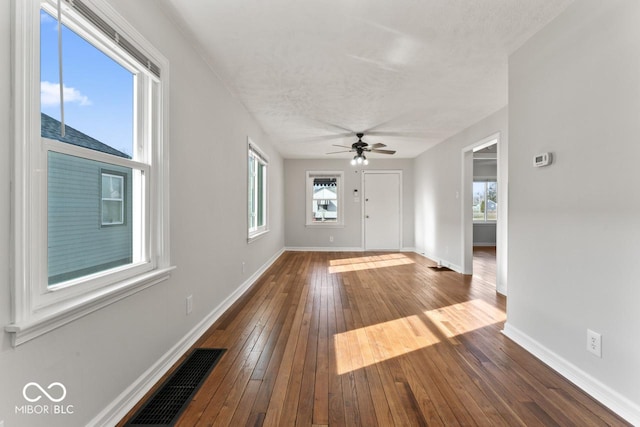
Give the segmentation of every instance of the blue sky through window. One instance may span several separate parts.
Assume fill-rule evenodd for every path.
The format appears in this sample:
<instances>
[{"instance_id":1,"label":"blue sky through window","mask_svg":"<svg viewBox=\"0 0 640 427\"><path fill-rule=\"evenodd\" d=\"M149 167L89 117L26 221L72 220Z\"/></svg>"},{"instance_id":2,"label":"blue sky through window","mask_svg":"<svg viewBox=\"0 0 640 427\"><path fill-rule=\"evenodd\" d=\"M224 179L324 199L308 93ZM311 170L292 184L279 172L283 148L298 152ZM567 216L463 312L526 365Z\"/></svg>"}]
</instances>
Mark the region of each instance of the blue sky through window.
<instances>
[{"instance_id":1,"label":"blue sky through window","mask_svg":"<svg viewBox=\"0 0 640 427\"><path fill-rule=\"evenodd\" d=\"M133 74L68 28L63 25L63 71L65 107L65 124L74 128L112 147L129 155L133 155L133 90L134 78ZM41 10L41 111L60 121L58 55L58 27L56 18Z\"/></svg>"}]
</instances>

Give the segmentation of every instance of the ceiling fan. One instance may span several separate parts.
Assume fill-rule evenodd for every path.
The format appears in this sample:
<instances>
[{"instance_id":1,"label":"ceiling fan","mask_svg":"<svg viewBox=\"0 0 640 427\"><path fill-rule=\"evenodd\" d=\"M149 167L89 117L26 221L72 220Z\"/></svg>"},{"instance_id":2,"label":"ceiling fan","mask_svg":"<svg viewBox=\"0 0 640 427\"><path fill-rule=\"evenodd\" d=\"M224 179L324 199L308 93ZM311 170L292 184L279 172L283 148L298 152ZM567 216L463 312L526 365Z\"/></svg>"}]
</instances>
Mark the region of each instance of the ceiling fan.
<instances>
[{"instance_id":1,"label":"ceiling fan","mask_svg":"<svg viewBox=\"0 0 640 427\"><path fill-rule=\"evenodd\" d=\"M386 147L386 145L381 143L376 143L370 146L367 142L362 141L363 133L357 133L358 141L352 144L351 147L333 144L337 147L348 148L348 150L346 150L326 153L329 154L333 154L349 152L355 152L356 154L351 161L351 165L362 164L367 165L368 161L364 153L365 152L370 152L390 155L395 154L396 150L385 150L380 148Z\"/></svg>"}]
</instances>

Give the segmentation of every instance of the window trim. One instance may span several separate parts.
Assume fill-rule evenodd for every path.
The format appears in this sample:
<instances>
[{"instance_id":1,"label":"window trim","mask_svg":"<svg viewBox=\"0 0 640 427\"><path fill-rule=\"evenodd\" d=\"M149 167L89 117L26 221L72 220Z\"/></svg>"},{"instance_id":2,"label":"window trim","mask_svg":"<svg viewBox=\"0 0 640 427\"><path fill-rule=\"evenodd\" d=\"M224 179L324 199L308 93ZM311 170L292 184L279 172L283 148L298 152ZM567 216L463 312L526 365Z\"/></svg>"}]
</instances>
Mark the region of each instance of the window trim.
<instances>
[{"instance_id":1,"label":"window trim","mask_svg":"<svg viewBox=\"0 0 640 427\"><path fill-rule=\"evenodd\" d=\"M247 142L247 190L247 240L249 243L269 232L269 159L259 147L248 137ZM252 227L251 192L253 178L249 169L250 159L251 157L255 158L264 168L264 173L262 185L263 196L262 211L264 216L262 225L254 227Z\"/></svg>"},{"instance_id":2,"label":"window trim","mask_svg":"<svg viewBox=\"0 0 640 427\"><path fill-rule=\"evenodd\" d=\"M314 170L305 172L305 226L308 228L344 228L344 171L325 171ZM333 222L311 222L312 213L313 189L312 189L314 179L319 177L330 178L336 178L338 208L337 221Z\"/></svg>"},{"instance_id":3,"label":"window trim","mask_svg":"<svg viewBox=\"0 0 640 427\"><path fill-rule=\"evenodd\" d=\"M162 80L148 73L137 94L150 98L150 111L142 111L139 106L134 114L146 114L138 132L148 132L146 136L152 148L146 151L143 167L152 169L145 174L146 183L142 186L145 205L143 216L148 232L143 243L148 252L144 257L149 262L124 268L115 268L104 274L89 275L78 282L86 282L87 286L73 286L69 283L47 289L46 270L47 257L46 226L40 219L46 212L47 200L46 196L47 144L61 144L54 151L66 153L81 153L85 149L40 137L40 72L39 53L40 11L42 5L52 5L45 0L13 0L12 85L14 91L13 104L13 155L11 164L12 216L11 323L4 328L11 334L12 344L17 346L92 312L167 279L174 267L170 266L169 223L169 168L167 144L169 117L168 103L169 85L169 62L151 45L104 0L82 0L95 13L123 34L162 69ZM101 41L97 48L121 49L90 25L92 34ZM106 159L107 163L118 164L119 160L113 156L93 151L91 158ZM65 2L65 14L73 13Z\"/></svg>"}]
</instances>

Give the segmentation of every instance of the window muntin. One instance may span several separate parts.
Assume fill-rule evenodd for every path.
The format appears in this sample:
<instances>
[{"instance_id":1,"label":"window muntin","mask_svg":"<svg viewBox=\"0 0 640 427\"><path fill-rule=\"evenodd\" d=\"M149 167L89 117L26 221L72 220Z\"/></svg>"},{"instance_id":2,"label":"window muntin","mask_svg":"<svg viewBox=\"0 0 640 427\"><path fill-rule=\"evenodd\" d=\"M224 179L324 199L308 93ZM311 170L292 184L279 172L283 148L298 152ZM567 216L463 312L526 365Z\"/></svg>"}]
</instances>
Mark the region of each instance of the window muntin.
<instances>
[{"instance_id":1,"label":"window muntin","mask_svg":"<svg viewBox=\"0 0 640 427\"><path fill-rule=\"evenodd\" d=\"M343 171L306 171L306 226L339 226L343 224Z\"/></svg>"},{"instance_id":2,"label":"window muntin","mask_svg":"<svg viewBox=\"0 0 640 427\"><path fill-rule=\"evenodd\" d=\"M267 183L268 165L267 157L263 154L255 144L249 142L248 157L248 234L249 240L268 231L267 213L268 189Z\"/></svg>"},{"instance_id":3,"label":"window muntin","mask_svg":"<svg viewBox=\"0 0 640 427\"><path fill-rule=\"evenodd\" d=\"M497 221L497 181L474 181L473 186L473 222L492 222Z\"/></svg>"}]
</instances>

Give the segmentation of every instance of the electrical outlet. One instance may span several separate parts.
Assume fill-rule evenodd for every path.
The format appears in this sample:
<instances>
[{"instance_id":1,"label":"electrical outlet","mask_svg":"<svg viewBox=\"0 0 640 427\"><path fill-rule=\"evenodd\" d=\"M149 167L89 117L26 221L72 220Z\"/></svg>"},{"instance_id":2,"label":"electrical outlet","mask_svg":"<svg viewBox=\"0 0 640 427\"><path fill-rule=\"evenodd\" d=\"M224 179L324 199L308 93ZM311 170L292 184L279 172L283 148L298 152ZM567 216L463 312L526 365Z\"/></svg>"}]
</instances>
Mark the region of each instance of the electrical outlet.
<instances>
[{"instance_id":1,"label":"electrical outlet","mask_svg":"<svg viewBox=\"0 0 640 427\"><path fill-rule=\"evenodd\" d=\"M246 264L243 260L242 265L242 273L245 273L246 269Z\"/></svg>"},{"instance_id":2,"label":"electrical outlet","mask_svg":"<svg viewBox=\"0 0 640 427\"><path fill-rule=\"evenodd\" d=\"M332 236L329 236L329 242L333 242L334 240L334 236L330 235Z\"/></svg>"},{"instance_id":3,"label":"electrical outlet","mask_svg":"<svg viewBox=\"0 0 640 427\"><path fill-rule=\"evenodd\" d=\"M587 329L587 350L591 353L600 358L602 357L601 334L600 334L589 329Z\"/></svg>"},{"instance_id":4,"label":"electrical outlet","mask_svg":"<svg viewBox=\"0 0 640 427\"><path fill-rule=\"evenodd\" d=\"M193 300L192 295L188 295L186 299L186 314L188 315L192 313L193 307Z\"/></svg>"}]
</instances>

